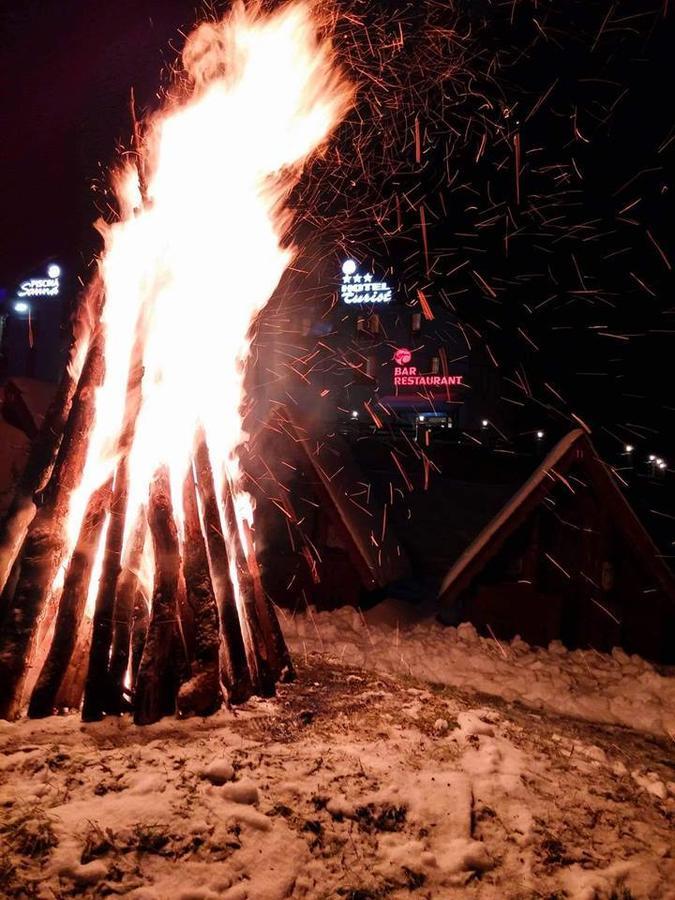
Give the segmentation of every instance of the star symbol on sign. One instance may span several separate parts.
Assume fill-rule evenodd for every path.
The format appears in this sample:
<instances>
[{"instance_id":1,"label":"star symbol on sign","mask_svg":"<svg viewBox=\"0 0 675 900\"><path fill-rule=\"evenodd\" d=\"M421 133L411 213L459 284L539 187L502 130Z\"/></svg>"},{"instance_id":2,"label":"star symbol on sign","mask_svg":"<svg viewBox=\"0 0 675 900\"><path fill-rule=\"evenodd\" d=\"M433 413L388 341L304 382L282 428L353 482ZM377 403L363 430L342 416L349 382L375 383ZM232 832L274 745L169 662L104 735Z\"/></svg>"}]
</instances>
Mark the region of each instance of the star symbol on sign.
<instances>
[{"instance_id":1,"label":"star symbol on sign","mask_svg":"<svg viewBox=\"0 0 675 900\"><path fill-rule=\"evenodd\" d=\"M360 275L356 275L354 276L354 280L356 283L360 283L362 278L362 276Z\"/></svg>"},{"instance_id":2,"label":"star symbol on sign","mask_svg":"<svg viewBox=\"0 0 675 900\"><path fill-rule=\"evenodd\" d=\"M371 282L373 277L372 274L367 274L365 275L364 276L364 281L369 282Z\"/></svg>"},{"instance_id":3,"label":"star symbol on sign","mask_svg":"<svg viewBox=\"0 0 675 900\"><path fill-rule=\"evenodd\" d=\"M349 284L351 280L351 276L349 275L344 275L343 278L343 283L348 284Z\"/></svg>"}]
</instances>

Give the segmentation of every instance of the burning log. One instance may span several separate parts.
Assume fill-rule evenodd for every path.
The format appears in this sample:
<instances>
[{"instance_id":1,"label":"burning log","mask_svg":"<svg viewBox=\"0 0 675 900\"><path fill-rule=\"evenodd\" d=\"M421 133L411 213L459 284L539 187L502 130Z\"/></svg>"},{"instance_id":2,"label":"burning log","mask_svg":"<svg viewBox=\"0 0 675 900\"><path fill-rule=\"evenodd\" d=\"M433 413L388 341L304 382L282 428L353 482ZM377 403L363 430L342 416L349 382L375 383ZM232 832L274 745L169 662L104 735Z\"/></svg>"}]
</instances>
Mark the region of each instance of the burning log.
<instances>
[{"instance_id":1,"label":"burning log","mask_svg":"<svg viewBox=\"0 0 675 900\"><path fill-rule=\"evenodd\" d=\"M100 313L103 295L98 277L80 299L78 310L74 318L75 326L69 354L69 360L58 388L50 404L38 433L32 443L27 462L19 480L11 504L0 525L0 591L4 590L13 565L16 560L28 528L36 513L35 495L44 489L49 479L68 418L80 374L80 360L83 356L91 335L90 321L96 321Z\"/></svg>"},{"instance_id":2,"label":"burning log","mask_svg":"<svg viewBox=\"0 0 675 900\"><path fill-rule=\"evenodd\" d=\"M143 310L138 317L127 384L123 427L118 442L118 450L120 457L115 475L104 561L94 614L89 666L85 687L83 710L83 721L99 721L105 712L119 709L119 697L114 695L109 678L109 667L118 578L120 573L124 539L129 486L128 454L133 438L140 408L141 396L143 341Z\"/></svg>"},{"instance_id":3,"label":"burning log","mask_svg":"<svg viewBox=\"0 0 675 900\"><path fill-rule=\"evenodd\" d=\"M108 528L103 565L94 614L92 637L82 715L84 721L96 721L102 719L112 702L108 674L109 659L113 633L113 620L118 577L121 570L121 559L128 494L128 481L127 460L123 458L117 468L110 511L110 523Z\"/></svg>"},{"instance_id":4,"label":"burning log","mask_svg":"<svg viewBox=\"0 0 675 900\"><path fill-rule=\"evenodd\" d=\"M265 633L267 643L271 649L275 675L280 681L287 682L295 680L295 672L289 651L282 632L276 612L269 597L263 587L260 572L254 550L252 533L248 522L243 522L243 528L246 545L245 553L252 581L257 611Z\"/></svg>"},{"instance_id":5,"label":"burning log","mask_svg":"<svg viewBox=\"0 0 675 900\"><path fill-rule=\"evenodd\" d=\"M151 484L148 514L148 521L153 544L155 561L155 576L151 612L147 635L138 673L134 701L134 720L136 724L149 724L174 712L178 682L178 664L172 657L177 645L177 596L180 567L180 554L177 529L174 517L171 499L169 473L165 466L158 470Z\"/></svg>"},{"instance_id":6,"label":"burning log","mask_svg":"<svg viewBox=\"0 0 675 900\"><path fill-rule=\"evenodd\" d=\"M275 653L269 634L264 631L260 621L255 595L254 584L240 538L231 485L226 476L223 496L228 549L231 566L236 576L239 593L239 599L247 631L248 639L245 643L255 691L261 696L274 696L276 679L282 670L275 671Z\"/></svg>"},{"instance_id":7,"label":"burning log","mask_svg":"<svg viewBox=\"0 0 675 900\"><path fill-rule=\"evenodd\" d=\"M70 663L57 694L54 704L57 710L78 710L81 705L87 671L92 629L92 620L85 616L78 634L76 643L72 654Z\"/></svg>"},{"instance_id":8,"label":"burning log","mask_svg":"<svg viewBox=\"0 0 675 900\"><path fill-rule=\"evenodd\" d=\"M79 484L84 466L89 433L94 415L94 394L103 374L103 342L100 330L90 346L75 396L65 432L47 489L47 500L30 525L21 550L20 571L14 595L8 606L0 636L0 718L13 718L19 713L27 671L32 661L37 630L52 586L66 551L65 520L72 491Z\"/></svg>"},{"instance_id":9,"label":"burning log","mask_svg":"<svg viewBox=\"0 0 675 900\"><path fill-rule=\"evenodd\" d=\"M28 715L32 718L40 718L50 715L53 711L57 695L79 639L95 554L110 500L111 484L107 483L90 498L77 543L69 564L58 609L53 640L30 700Z\"/></svg>"},{"instance_id":10,"label":"burning log","mask_svg":"<svg viewBox=\"0 0 675 900\"><path fill-rule=\"evenodd\" d=\"M223 678L230 702L235 704L245 702L253 693L253 686L249 669L241 624L230 574L228 553L223 533L207 445L204 434L199 432L194 459L197 487L199 492L214 591L218 602L223 640Z\"/></svg>"},{"instance_id":11,"label":"burning log","mask_svg":"<svg viewBox=\"0 0 675 900\"><path fill-rule=\"evenodd\" d=\"M183 492L184 526L183 544L184 552L183 566L188 602L192 610L194 625L194 657L191 661L191 677L180 689L177 701L178 709L182 716L197 715L206 716L215 712L223 704L219 673L220 639L218 610L214 593L205 543L201 528L193 471L191 466L185 479Z\"/></svg>"},{"instance_id":12,"label":"burning log","mask_svg":"<svg viewBox=\"0 0 675 900\"><path fill-rule=\"evenodd\" d=\"M124 682L128 667L131 648L132 628L132 618L136 599L140 589L138 573L141 564L147 531L147 522L145 508L141 507L132 534L121 574L119 579L115 601L115 613L114 630L109 670L109 698L108 711L114 713L121 712L124 706Z\"/></svg>"},{"instance_id":13,"label":"burning log","mask_svg":"<svg viewBox=\"0 0 675 900\"><path fill-rule=\"evenodd\" d=\"M131 651L130 692L134 696L138 674L147 636L149 616L148 602L140 584L135 594L131 628Z\"/></svg>"}]
</instances>

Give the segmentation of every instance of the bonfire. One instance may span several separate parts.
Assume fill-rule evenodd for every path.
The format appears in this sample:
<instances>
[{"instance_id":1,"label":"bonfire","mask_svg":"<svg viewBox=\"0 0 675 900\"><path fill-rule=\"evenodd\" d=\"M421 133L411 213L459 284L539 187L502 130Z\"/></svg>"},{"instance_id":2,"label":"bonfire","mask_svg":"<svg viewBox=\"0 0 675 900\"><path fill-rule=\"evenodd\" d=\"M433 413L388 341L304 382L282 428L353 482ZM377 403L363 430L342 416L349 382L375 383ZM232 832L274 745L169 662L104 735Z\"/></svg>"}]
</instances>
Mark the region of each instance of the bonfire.
<instances>
[{"instance_id":1,"label":"bonfire","mask_svg":"<svg viewBox=\"0 0 675 900\"><path fill-rule=\"evenodd\" d=\"M172 713L205 715L254 695L271 696L279 679L293 678L293 666L272 604L262 588L255 553L254 511L238 455L247 438L243 428L244 384L253 326L296 252L286 239L293 217L287 201L307 162L325 143L350 106L352 91L336 65L327 29L304 3L293 3L270 15L236 6L223 21L202 23L187 39L175 81L160 111L135 127L135 147L112 177L120 215L114 224L102 226L105 247L96 277L80 301L68 370L35 444L3 528L0 555L3 624L0 630L0 717L17 718L27 702L30 717L81 706L85 721L132 709L136 723L146 724Z\"/></svg>"}]
</instances>

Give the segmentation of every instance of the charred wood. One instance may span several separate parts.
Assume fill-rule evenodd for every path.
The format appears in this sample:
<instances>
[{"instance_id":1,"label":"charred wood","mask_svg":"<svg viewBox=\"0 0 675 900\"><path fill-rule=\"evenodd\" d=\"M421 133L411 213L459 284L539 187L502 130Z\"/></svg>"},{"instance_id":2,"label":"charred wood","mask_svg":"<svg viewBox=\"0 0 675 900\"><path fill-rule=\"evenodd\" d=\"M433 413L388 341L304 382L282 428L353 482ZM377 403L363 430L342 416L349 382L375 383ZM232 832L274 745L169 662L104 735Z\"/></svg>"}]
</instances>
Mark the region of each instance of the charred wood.
<instances>
[{"instance_id":1,"label":"charred wood","mask_svg":"<svg viewBox=\"0 0 675 900\"><path fill-rule=\"evenodd\" d=\"M138 573L141 565L147 530L147 521L145 508L141 508L134 526L121 573L118 581L117 594L115 599L114 630L109 671L109 687L108 712L119 713L129 705L124 696L124 682L128 667L131 648L132 620L135 600L140 587Z\"/></svg>"},{"instance_id":2,"label":"charred wood","mask_svg":"<svg viewBox=\"0 0 675 900\"><path fill-rule=\"evenodd\" d=\"M52 714L58 692L72 657L82 625L95 555L109 503L111 486L109 482L93 494L88 505L75 549L70 560L57 612L53 640L30 700L28 713L31 718L41 718Z\"/></svg>"},{"instance_id":3,"label":"charred wood","mask_svg":"<svg viewBox=\"0 0 675 900\"><path fill-rule=\"evenodd\" d=\"M137 725L150 724L175 711L176 694L178 685L178 666L172 652L177 647L177 596L180 566L180 556L177 530L172 507L168 468L162 467L154 476L150 489L150 498L148 512L148 522L153 543L155 562L155 577L151 612L147 635L138 673L134 703L134 720Z\"/></svg>"},{"instance_id":4,"label":"charred wood","mask_svg":"<svg viewBox=\"0 0 675 900\"><path fill-rule=\"evenodd\" d=\"M201 525L193 472L191 466L184 482L183 497L184 520L183 559L183 569L188 603L192 611L194 635L193 654L191 661L191 677L180 689L178 696L178 711L183 716L195 715L204 716L214 713L222 704L219 670L220 637L218 612Z\"/></svg>"},{"instance_id":5,"label":"charred wood","mask_svg":"<svg viewBox=\"0 0 675 900\"><path fill-rule=\"evenodd\" d=\"M229 556L223 532L207 445L202 432L198 438L195 455L195 469L197 485L201 502L204 529L214 589L219 608L223 640L222 644L223 660L223 678L230 702L234 704L245 702L253 693L253 685L249 668L241 623L229 569Z\"/></svg>"},{"instance_id":6,"label":"charred wood","mask_svg":"<svg viewBox=\"0 0 675 900\"><path fill-rule=\"evenodd\" d=\"M19 711L27 671L32 662L37 631L53 583L67 548L66 521L71 493L81 480L95 407L95 390L103 374L103 336L98 332L89 349L66 428L46 492L46 501L30 524L21 552L21 568L14 595L8 606L0 636L0 718L14 718Z\"/></svg>"}]
</instances>

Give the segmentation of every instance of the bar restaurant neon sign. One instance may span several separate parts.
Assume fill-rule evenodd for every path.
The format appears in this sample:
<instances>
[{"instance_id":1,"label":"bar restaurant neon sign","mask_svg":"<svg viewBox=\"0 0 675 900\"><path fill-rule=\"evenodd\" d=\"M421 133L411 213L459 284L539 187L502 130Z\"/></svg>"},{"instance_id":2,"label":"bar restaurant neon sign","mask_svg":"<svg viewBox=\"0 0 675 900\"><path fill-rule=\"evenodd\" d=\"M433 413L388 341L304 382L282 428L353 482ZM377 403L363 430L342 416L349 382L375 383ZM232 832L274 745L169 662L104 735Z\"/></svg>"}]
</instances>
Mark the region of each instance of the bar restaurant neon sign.
<instances>
[{"instance_id":1,"label":"bar restaurant neon sign","mask_svg":"<svg viewBox=\"0 0 675 900\"><path fill-rule=\"evenodd\" d=\"M412 352L406 348L400 348L394 352L394 375L393 382L395 387L435 387L455 385L463 385L463 375L445 375L419 374L416 366L409 366L412 357Z\"/></svg>"}]
</instances>

